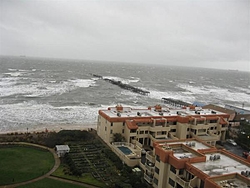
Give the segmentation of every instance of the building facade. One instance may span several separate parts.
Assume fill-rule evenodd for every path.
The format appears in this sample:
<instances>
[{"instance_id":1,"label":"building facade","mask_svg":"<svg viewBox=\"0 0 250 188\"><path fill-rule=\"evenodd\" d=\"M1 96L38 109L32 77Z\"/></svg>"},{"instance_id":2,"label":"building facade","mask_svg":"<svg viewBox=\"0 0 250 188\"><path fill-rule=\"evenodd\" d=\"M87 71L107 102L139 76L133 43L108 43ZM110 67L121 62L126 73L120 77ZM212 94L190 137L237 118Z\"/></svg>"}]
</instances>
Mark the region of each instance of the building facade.
<instances>
[{"instance_id":1,"label":"building facade","mask_svg":"<svg viewBox=\"0 0 250 188\"><path fill-rule=\"evenodd\" d=\"M144 173L144 179L155 188L198 188L227 187L231 186L236 187L245 187L250 186L250 157L246 160L236 156L224 150L217 150L214 146L217 140L225 140L225 135L227 130L229 114L209 109L203 109L199 107L182 107L178 109L172 109L168 107L163 107L159 105L145 109L134 109L118 105L118 106L99 111L97 131L98 135L103 139L120 158L124 162L129 166L140 166ZM126 142L114 142L114 133L120 133Z\"/></svg>"},{"instance_id":2,"label":"building facade","mask_svg":"<svg viewBox=\"0 0 250 188\"><path fill-rule=\"evenodd\" d=\"M159 105L145 109L133 109L129 107L115 106L117 107L111 107L106 110L100 110L98 118L97 131L98 135L107 143L112 143L114 138L113 136L115 133L119 133L124 137L126 142L131 143L137 141L143 145L149 146L153 147L153 142L165 139L175 139L198 138L212 145L215 145L216 141L225 140L226 132L228 128L228 122L229 114L207 109L203 109L199 107L183 107L179 109L171 109L167 107L162 107Z\"/></svg>"},{"instance_id":3,"label":"building facade","mask_svg":"<svg viewBox=\"0 0 250 188\"><path fill-rule=\"evenodd\" d=\"M191 139L185 139L187 140L170 141L158 142L154 143L154 148L153 152L148 152L146 155L146 160L145 164L139 164L144 170L144 179L155 188L174 188L172 187L181 188L205 188L238 187L246 187L250 186L250 157L246 160L225 150L219 150L199 140Z\"/></svg>"}]
</instances>

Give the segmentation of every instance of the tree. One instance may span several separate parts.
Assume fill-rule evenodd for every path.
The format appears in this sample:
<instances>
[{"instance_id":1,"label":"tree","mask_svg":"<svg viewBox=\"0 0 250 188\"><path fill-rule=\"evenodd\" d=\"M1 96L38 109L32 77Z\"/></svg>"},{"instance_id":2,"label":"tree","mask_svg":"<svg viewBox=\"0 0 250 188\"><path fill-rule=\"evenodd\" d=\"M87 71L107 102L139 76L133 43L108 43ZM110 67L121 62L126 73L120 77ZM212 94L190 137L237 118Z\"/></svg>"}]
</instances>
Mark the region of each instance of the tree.
<instances>
[{"instance_id":1,"label":"tree","mask_svg":"<svg viewBox=\"0 0 250 188\"><path fill-rule=\"evenodd\" d=\"M118 133L114 133L113 136L113 141L116 142L121 142L125 140L123 136L121 135L123 134Z\"/></svg>"}]
</instances>

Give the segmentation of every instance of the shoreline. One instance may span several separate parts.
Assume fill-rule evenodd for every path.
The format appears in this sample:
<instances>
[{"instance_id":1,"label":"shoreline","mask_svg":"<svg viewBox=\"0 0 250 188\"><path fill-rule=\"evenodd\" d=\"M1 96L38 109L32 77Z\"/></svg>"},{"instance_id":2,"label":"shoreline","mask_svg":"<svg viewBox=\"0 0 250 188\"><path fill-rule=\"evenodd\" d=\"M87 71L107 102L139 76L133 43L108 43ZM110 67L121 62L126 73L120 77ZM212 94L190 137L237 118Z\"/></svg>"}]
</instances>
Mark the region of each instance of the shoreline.
<instances>
[{"instance_id":1,"label":"shoreline","mask_svg":"<svg viewBox=\"0 0 250 188\"><path fill-rule=\"evenodd\" d=\"M91 128L96 130L97 128L97 123L91 123L87 124L67 124L47 125L43 125L39 128L36 127L32 128L22 129L12 130L4 131L0 131L0 135L4 134L17 133L26 133L43 132L47 132L45 131L52 132L58 132L62 130L87 130Z\"/></svg>"}]
</instances>

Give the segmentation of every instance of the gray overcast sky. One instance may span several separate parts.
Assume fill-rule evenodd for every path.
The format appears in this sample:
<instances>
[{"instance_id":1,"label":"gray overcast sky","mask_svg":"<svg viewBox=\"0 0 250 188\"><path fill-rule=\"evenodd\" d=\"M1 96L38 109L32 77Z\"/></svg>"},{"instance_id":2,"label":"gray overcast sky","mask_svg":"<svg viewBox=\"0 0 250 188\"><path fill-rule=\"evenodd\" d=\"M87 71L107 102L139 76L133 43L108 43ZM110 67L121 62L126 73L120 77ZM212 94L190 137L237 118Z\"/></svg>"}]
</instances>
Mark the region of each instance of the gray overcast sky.
<instances>
[{"instance_id":1,"label":"gray overcast sky","mask_svg":"<svg viewBox=\"0 0 250 188\"><path fill-rule=\"evenodd\" d=\"M90 1L42 0L0 0L0 55L22 55L44 57L81 59L113 61L147 63L156 63L182 66L194 66L214 68L235 69L250 71L250 0L244 0L184 0L153 1L136 0L124 1L120 0L108 1L100 0Z\"/></svg>"}]
</instances>

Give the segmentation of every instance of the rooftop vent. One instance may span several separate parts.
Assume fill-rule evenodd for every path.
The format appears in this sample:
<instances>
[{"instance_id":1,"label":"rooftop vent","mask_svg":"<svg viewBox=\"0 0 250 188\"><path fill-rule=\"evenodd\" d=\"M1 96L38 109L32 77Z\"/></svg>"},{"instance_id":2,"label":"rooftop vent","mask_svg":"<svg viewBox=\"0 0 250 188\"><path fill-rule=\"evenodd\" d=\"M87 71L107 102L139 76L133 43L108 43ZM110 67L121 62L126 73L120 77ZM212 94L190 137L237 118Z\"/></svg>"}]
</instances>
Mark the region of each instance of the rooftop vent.
<instances>
[{"instance_id":1,"label":"rooftop vent","mask_svg":"<svg viewBox=\"0 0 250 188\"><path fill-rule=\"evenodd\" d=\"M163 116L163 112L160 112L159 115Z\"/></svg>"},{"instance_id":2,"label":"rooftop vent","mask_svg":"<svg viewBox=\"0 0 250 188\"><path fill-rule=\"evenodd\" d=\"M216 114L216 112L212 110L211 112L212 114Z\"/></svg>"},{"instance_id":3,"label":"rooftop vent","mask_svg":"<svg viewBox=\"0 0 250 188\"><path fill-rule=\"evenodd\" d=\"M211 161L219 160L220 159L220 155L211 155L210 158Z\"/></svg>"},{"instance_id":4,"label":"rooftop vent","mask_svg":"<svg viewBox=\"0 0 250 188\"><path fill-rule=\"evenodd\" d=\"M196 143L194 142L187 142L186 145L190 147L195 147Z\"/></svg>"},{"instance_id":5,"label":"rooftop vent","mask_svg":"<svg viewBox=\"0 0 250 188\"><path fill-rule=\"evenodd\" d=\"M241 175L245 176L246 177L250 177L250 171L241 171Z\"/></svg>"},{"instance_id":6,"label":"rooftop vent","mask_svg":"<svg viewBox=\"0 0 250 188\"><path fill-rule=\"evenodd\" d=\"M170 150L172 149L168 146L170 145L165 144L162 148L166 150Z\"/></svg>"},{"instance_id":7,"label":"rooftop vent","mask_svg":"<svg viewBox=\"0 0 250 188\"><path fill-rule=\"evenodd\" d=\"M118 111L117 116L120 117L121 117L121 115Z\"/></svg>"},{"instance_id":8,"label":"rooftop vent","mask_svg":"<svg viewBox=\"0 0 250 188\"><path fill-rule=\"evenodd\" d=\"M199 111L195 111L195 114L200 114L200 112Z\"/></svg>"},{"instance_id":9,"label":"rooftop vent","mask_svg":"<svg viewBox=\"0 0 250 188\"><path fill-rule=\"evenodd\" d=\"M139 112L137 112L137 116L141 116L141 113Z\"/></svg>"}]
</instances>

